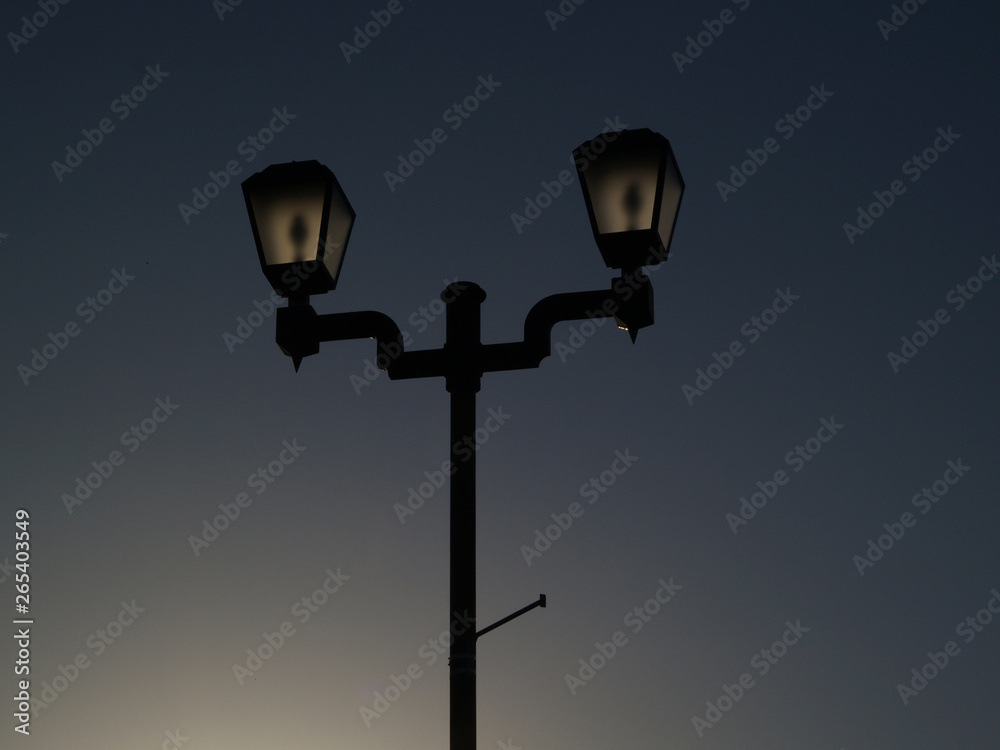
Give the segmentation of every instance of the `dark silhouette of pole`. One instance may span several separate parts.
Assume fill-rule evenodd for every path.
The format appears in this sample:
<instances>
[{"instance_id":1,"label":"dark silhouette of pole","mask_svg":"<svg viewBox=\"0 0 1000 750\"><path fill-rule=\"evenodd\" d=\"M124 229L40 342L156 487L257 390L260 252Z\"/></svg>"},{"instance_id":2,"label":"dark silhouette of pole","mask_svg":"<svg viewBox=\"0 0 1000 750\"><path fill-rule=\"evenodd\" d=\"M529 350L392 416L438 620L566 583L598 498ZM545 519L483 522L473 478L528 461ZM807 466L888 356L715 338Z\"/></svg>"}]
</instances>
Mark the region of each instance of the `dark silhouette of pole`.
<instances>
[{"instance_id":1,"label":"dark silhouette of pole","mask_svg":"<svg viewBox=\"0 0 1000 750\"><path fill-rule=\"evenodd\" d=\"M450 650L450 750L476 750L476 532L476 395L480 388L482 372L477 371L481 341L481 304L486 295L480 287L471 285L450 285L441 295L446 304L446 340L445 344L446 388L450 394L450 454L451 466L450 493L450 594L452 644Z\"/></svg>"}]
</instances>

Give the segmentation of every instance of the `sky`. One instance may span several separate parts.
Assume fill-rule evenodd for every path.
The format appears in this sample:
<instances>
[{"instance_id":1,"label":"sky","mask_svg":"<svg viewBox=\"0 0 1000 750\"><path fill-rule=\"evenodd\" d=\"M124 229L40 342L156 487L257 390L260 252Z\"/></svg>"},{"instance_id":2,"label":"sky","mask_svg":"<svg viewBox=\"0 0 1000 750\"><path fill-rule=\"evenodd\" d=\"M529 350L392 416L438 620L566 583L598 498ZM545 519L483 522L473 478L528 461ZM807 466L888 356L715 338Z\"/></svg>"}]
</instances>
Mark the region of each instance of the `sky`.
<instances>
[{"instance_id":1,"label":"sky","mask_svg":"<svg viewBox=\"0 0 1000 750\"><path fill-rule=\"evenodd\" d=\"M296 372L274 342L275 300L258 264L240 182L271 164L314 159L333 170L357 214L336 291L311 301L319 314L374 309L394 318L414 351L443 345L442 289L458 280L481 285L483 342L519 341L528 309L549 294L610 288L611 277L594 242L570 153L605 130L648 128L669 138L686 185L668 262L647 269L655 291L655 324L630 337L610 325L562 322L552 331L553 354L536 369L486 374L477 401L478 629L546 595L548 602L481 638L478 645L478 745L481 750L931 749L993 746L1000 623L996 322L1000 308L996 234L997 7L983 2L764 3L759 1L494 3L197 1L100 3L12 0L0 15L3 179L0 183L0 255L5 263L0 521L3 747L220 750L442 748L448 740L448 407L442 378L391 381L371 367L377 353L370 339L327 343ZM28 681L29 717L15 717L22 680Z\"/></svg>"}]
</instances>

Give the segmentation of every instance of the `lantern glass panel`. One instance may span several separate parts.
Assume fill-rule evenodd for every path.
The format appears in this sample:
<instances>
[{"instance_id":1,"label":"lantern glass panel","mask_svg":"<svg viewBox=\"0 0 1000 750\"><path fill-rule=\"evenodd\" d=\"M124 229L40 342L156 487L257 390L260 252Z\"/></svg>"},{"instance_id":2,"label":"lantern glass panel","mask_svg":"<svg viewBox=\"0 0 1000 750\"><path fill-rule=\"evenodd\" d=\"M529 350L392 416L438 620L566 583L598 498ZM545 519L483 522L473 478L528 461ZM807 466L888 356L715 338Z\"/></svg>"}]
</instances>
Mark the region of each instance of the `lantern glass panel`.
<instances>
[{"instance_id":1,"label":"lantern glass panel","mask_svg":"<svg viewBox=\"0 0 1000 750\"><path fill-rule=\"evenodd\" d=\"M327 223L323 261L335 285L340 273L348 241L355 217L353 210L335 184L331 186L332 194L327 219Z\"/></svg>"},{"instance_id":2,"label":"lantern glass panel","mask_svg":"<svg viewBox=\"0 0 1000 750\"><path fill-rule=\"evenodd\" d=\"M675 225L684 189L684 183L672 152L670 152L665 166L666 170L662 191L661 205L659 214L658 231L659 238L664 244L665 249L668 249Z\"/></svg>"},{"instance_id":3,"label":"lantern glass panel","mask_svg":"<svg viewBox=\"0 0 1000 750\"><path fill-rule=\"evenodd\" d=\"M316 260L320 240L327 185L323 180L313 179L301 183L277 185L253 191L250 196L265 262L268 266ZM341 250L337 254L342 257Z\"/></svg>"},{"instance_id":4,"label":"lantern glass panel","mask_svg":"<svg viewBox=\"0 0 1000 750\"><path fill-rule=\"evenodd\" d=\"M616 160L597 160L590 164L584 173L598 231L602 234L639 230L647 230L653 227L658 171L658 165L646 152L630 151L616 155Z\"/></svg>"}]
</instances>

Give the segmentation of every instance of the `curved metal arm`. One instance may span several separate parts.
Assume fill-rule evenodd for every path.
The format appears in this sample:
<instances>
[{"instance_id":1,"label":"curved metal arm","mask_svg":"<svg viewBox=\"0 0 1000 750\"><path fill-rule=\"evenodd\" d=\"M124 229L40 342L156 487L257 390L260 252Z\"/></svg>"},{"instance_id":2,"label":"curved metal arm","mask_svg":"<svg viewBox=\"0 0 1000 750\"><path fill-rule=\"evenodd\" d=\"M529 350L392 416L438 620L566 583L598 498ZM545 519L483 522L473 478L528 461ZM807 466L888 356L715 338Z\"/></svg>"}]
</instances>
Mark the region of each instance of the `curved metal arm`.
<instances>
[{"instance_id":1,"label":"curved metal arm","mask_svg":"<svg viewBox=\"0 0 1000 750\"><path fill-rule=\"evenodd\" d=\"M532 307L525 319L523 342L487 345L482 350L482 368L484 372L538 367L542 360L551 355L551 331L557 323L573 320L614 317L620 327L628 328L634 344L638 329L653 324L653 295L651 283L646 275L638 274L615 279L610 290L580 292L557 294L542 299Z\"/></svg>"},{"instance_id":2,"label":"curved metal arm","mask_svg":"<svg viewBox=\"0 0 1000 750\"><path fill-rule=\"evenodd\" d=\"M524 321L524 341L476 346L465 350L463 368L480 373L538 367L542 360L551 355L551 331L557 323L573 320L614 317L619 326L628 329L634 343L638 330L653 323L653 293L650 281L641 271L614 279L611 289L556 294L542 299L531 308ZM447 349L404 351L403 336L398 326L388 315L375 311L366 311L320 315L308 304L298 304L277 310L277 341L283 352L292 357L297 372L302 358L318 353L321 342L373 337L379 346L375 364L393 379L447 376L451 370L450 354ZM478 316L479 299L473 301Z\"/></svg>"},{"instance_id":3,"label":"curved metal arm","mask_svg":"<svg viewBox=\"0 0 1000 750\"><path fill-rule=\"evenodd\" d=\"M277 309L276 340L282 350L293 359L297 371L302 358L318 353L320 342L365 338L376 338L381 351L403 353L403 338L399 328L391 318L381 312L371 311L318 315L311 305L300 304Z\"/></svg>"},{"instance_id":4,"label":"curved metal arm","mask_svg":"<svg viewBox=\"0 0 1000 750\"><path fill-rule=\"evenodd\" d=\"M362 311L319 315L309 304L279 308L277 312L277 342L285 354L292 357L297 372L303 357L318 353L320 343L342 340L373 338L377 341L376 365L394 379L445 375L443 350L404 351L404 339L399 327L388 315L377 311Z\"/></svg>"}]
</instances>

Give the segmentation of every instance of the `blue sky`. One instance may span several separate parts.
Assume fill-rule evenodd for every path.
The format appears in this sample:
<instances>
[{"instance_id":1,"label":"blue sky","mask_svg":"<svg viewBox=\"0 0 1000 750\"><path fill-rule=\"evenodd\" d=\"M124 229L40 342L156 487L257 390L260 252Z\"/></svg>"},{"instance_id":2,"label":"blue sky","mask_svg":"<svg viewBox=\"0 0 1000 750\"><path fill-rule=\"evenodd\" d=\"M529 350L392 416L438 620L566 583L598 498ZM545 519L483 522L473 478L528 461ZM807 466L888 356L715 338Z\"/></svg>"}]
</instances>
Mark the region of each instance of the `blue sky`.
<instances>
[{"instance_id":1,"label":"blue sky","mask_svg":"<svg viewBox=\"0 0 1000 750\"><path fill-rule=\"evenodd\" d=\"M419 2L58 4L17 0L2 15L4 179L0 187L0 248L7 263L2 512L0 591L13 635L16 510L30 513L32 734L21 736L9 711L3 746L202 749L439 747L448 740L448 494L439 472L448 455L448 402L442 379L393 381L373 370L374 341L327 343L296 372L274 343L275 302L256 258L240 182L270 164L313 158L333 169L357 214L337 291L312 301L319 313L377 309L395 319L412 349L438 348L445 340L439 293L454 280L480 284L484 342L518 341L528 309L548 294L607 288L612 277L592 238L570 153L608 127L649 128L670 139L687 186L668 262L651 269L657 321L636 340L610 326L564 322L553 331L554 353L536 370L486 374L478 398L479 628L547 594L548 602L479 641L478 742L482 749L754 748L985 747L993 740L1000 606L995 323L1000 307L996 236L996 8L971 2L813 4L738 2L437 5ZM3 691L16 695L18 648L6 639Z\"/></svg>"}]
</instances>

